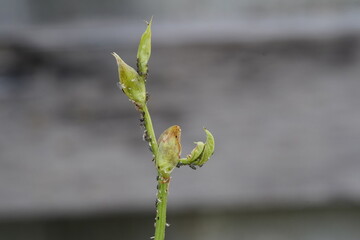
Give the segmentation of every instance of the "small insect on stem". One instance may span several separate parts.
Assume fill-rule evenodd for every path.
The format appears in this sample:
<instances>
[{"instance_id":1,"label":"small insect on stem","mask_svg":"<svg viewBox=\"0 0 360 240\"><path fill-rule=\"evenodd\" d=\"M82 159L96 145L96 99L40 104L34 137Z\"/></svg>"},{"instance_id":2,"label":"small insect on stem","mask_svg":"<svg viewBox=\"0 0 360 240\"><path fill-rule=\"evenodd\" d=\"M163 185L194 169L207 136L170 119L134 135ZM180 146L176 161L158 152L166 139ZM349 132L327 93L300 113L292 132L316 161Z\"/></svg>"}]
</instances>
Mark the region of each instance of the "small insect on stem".
<instances>
[{"instance_id":1,"label":"small insect on stem","mask_svg":"<svg viewBox=\"0 0 360 240\"><path fill-rule=\"evenodd\" d=\"M148 130L144 130L143 136L143 140L149 142L150 145L150 141L151 139L147 131ZM151 148L151 145L150 146Z\"/></svg>"},{"instance_id":2,"label":"small insect on stem","mask_svg":"<svg viewBox=\"0 0 360 240\"><path fill-rule=\"evenodd\" d=\"M189 164L189 167L194 170L196 170L196 166L192 164Z\"/></svg>"},{"instance_id":3,"label":"small insect on stem","mask_svg":"<svg viewBox=\"0 0 360 240\"><path fill-rule=\"evenodd\" d=\"M140 125L139 123L140 127L145 128L145 122L140 120Z\"/></svg>"},{"instance_id":4,"label":"small insect on stem","mask_svg":"<svg viewBox=\"0 0 360 240\"><path fill-rule=\"evenodd\" d=\"M179 163L175 166L178 168L181 168L179 167L186 165L180 162L177 162Z\"/></svg>"}]
</instances>

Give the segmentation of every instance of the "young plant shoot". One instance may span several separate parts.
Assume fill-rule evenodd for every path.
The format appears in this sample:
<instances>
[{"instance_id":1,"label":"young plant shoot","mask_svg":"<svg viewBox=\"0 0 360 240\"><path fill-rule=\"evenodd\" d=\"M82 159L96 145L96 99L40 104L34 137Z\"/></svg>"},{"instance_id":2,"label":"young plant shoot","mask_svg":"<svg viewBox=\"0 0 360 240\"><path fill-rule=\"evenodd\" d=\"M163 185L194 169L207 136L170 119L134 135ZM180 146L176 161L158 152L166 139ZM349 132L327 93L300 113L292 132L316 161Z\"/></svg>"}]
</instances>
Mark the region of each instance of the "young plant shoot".
<instances>
[{"instance_id":1,"label":"young plant shoot","mask_svg":"<svg viewBox=\"0 0 360 240\"><path fill-rule=\"evenodd\" d=\"M206 138L206 142L195 142L196 146L186 158L181 158L181 128L176 125L170 127L163 132L157 142L151 119L147 106L148 94L146 91L146 82L148 75L148 64L151 53L151 30L152 18L147 24L147 28L141 37L137 54L137 71L133 68L125 63L116 53L112 53L116 60L118 66L119 78L119 85L123 91L134 105L141 115L140 121L142 126L144 126L144 139L148 142L153 155L157 172L157 190L155 228L155 236L151 239L160 240L165 240L165 227L169 225L166 222L166 215L167 199L171 174L175 167L188 166L194 169L202 166L207 162L214 152L215 143L213 135L205 128Z\"/></svg>"}]
</instances>

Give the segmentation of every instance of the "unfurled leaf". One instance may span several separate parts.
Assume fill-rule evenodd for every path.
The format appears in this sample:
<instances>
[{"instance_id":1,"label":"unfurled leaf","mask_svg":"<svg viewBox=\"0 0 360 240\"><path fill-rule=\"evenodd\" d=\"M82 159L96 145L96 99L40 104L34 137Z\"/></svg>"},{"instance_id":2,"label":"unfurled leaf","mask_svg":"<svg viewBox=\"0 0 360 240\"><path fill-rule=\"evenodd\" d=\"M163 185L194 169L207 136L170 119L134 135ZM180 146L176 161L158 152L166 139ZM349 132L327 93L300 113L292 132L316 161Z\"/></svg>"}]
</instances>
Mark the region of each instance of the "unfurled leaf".
<instances>
[{"instance_id":1,"label":"unfurled leaf","mask_svg":"<svg viewBox=\"0 0 360 240\"><path fill-rule=\"evenodd\" d=\"M200 158L205 146L206 145L202 142L195 142L196 146L191 152L191 153L186 156L186 158L182 159L181 158L178 166L186 165L190 165L191 164Z\"/></svg>"},{"instance_id":2,"label":"unfurled leaf","mask_svg":"<svg viewBox=\"0 0 360 240\"><path fill-rule=\"evenodd\" d=\"M214 152L215 144L213 135L208 130L204 128L205 133L206 131L207 137L203 151L201 155L193 164L196 165L200 166L200 167L206 163L213 154Z\"/></svg>"},{"instance_id":3,"label":"unfurled leaf","mask_svg":"<svg viewBox=\"0 0 360 240\"><path fill-rule=\"evenodd\" d=\"M206 132L207 136L206 143L200 142L195 142L196 146L186 158L183 158L179 160L178 167L182 166L187 165L196 170L196 166L200 166L204 165L213 154L215 145L213 136L208 130L204 128L205 133Z\"/></svg>"}]
</instances>

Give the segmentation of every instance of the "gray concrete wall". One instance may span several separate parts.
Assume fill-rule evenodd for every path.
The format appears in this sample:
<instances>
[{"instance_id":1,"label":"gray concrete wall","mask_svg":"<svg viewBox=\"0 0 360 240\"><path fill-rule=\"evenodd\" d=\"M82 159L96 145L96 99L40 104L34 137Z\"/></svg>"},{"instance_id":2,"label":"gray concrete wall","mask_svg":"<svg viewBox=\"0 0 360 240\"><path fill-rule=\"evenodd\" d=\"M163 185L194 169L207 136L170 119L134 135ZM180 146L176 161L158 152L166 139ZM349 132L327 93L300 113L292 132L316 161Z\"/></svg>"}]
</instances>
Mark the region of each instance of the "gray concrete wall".
<instances>
[{"instance_id":1,"label":"gray concrete wall","mask_svg":"<svg viewBox=\"0 0 360 240\"><path fill-rule=\"evenodd\" d=\"M208 127L216 137L216 154L206 166L195 172L188 168L176 169L172 179L169 203L169 239L267 239L285 240L359 239L360 163L360 121L359 100L360 80L360 24L356 1L275 1L238 1L224 6L210 1L205 9L200 2L194 5L172 1L137 7L138 2L118 2L115 7L109 0L98 6L93 1L86 6L74 1L70 8L64 0L60 5L39 1L15 1L2 8L0 34L0 239L103 239L141 239L152 236L155 193L155 172L147 146L141 139L137 113L116 85L117 77L115 62L109 53L115 51L134 67L138 39L144 28L143 16L155 14L153 48L148 86L151 97L149 103L157 135L170 125L177 124L182 126L184 155L191 150L193 141L204 139L203 126ZM111 19L118 13L120 18Z\"/></svg>"},{"instance_id":2,"label":"gray concrete wall","mask_svg":"<svg viewBox=\"0 0 360 240\"><path fill-rule=\"evenodd\" d=\"M360 2L357 0L251 0L231 0L217 1L213 0L199 1L181 0L183 1L172 0L164 1L160 0L148 1L144 0L126 1L104 0L100 1L96 0L78 1L65 0L61 1L33 0L3 0L0 4L0 26L9 25L26 25L30 23L44 24L64 22L71 22L80 20L93 22L102 19L111 19L115 18L130 19L141 19L148 18L153 15L158 19L163 19L168 20L173 19L180 20L191 19L195 20L202 19L227 19L250 18L256 19L268 17L285 16L292 16L297 15L302 16L310 14L320 14L332 12L339 15L360 9Z\"/></svg>"},{"instance_id":3,"label":"gray concrete wall","mask_svg":"<svg viewBox=\"0 0 360 240\"><path fill-rule=\"evenodd\" d=\"M204 139L203 125L212 130L217 140L216 154L207 166L195 172L190 169L175 170L170 204L179 209L193 206L221 208L255 206L321 205L339 201L359 201L360 191L359 167L360 114L357 104L359 100L359 38L356 33L334 34L323 38L311 37L300 39L281 38L254 42L236 40L232 42L194 42L190 44L154 45L148 89L151 95L150 106L157 135L170 125L177 124L182 126L184 154L191 150L193 141ZM115 63L109 54L114 49L129 63L134 63L136 48L136 43L95 49L88 46L60 47L53 49L18 49L14 56L16 75L12 75L11 66L3 75L1 125L0 212L5 215L68 213L118 209L151 209L154 196L154 171L146 144L141 141L141 130L138 126L138 115L126 98L116 86L117 76Z\"/></svg>"}]
</instances>

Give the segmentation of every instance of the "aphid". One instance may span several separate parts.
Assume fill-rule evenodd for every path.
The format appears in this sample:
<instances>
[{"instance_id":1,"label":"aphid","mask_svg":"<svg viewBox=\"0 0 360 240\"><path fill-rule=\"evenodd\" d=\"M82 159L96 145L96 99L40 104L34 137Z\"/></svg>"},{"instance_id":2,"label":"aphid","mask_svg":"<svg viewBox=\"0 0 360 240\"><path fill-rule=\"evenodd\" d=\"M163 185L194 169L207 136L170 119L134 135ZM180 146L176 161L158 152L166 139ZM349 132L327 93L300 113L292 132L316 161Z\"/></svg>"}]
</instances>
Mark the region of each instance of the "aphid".
<instances>
[{"instance_id":1,"label":"aphid","mask_svg":"<svg viewBox=\"0 0 360 240\"><path fill-rule=\"evenodd\" d=\"M137 69L139 69L139 58L137 58L136 65Z\"/></svg>"},{"instance_id":2,"label":"aphid","mask_svg":"<svg viewBox=\"0 0 360 240\"><path fill-rule=\"evenodd\" d=\"M145 127L145 119L143 113L140 117L139 122L140 120L140 125L141 127Z\"/></svg>"},{"instance_id":3,"label":"aphid","mask_svg":"<svg viewBox=\"0 0 360 240\"><path fill-rule=\"evenodd\" d=\"M151 139L147 132L147 130L145 130L143 136L143 140L149 142L149 146L151 146L151 142L150 144Z\"/></svg>"},{"instance_id":4,"label":"aphid","mask_svg":"<svg viewBox=\"0 0 360 240\"><path fill-rule=\"evenodd\" d=\"M143 141L148 141L148 137L147 130L145 130L143 134Z\"/></svg>"},{"instance_id":5,"label":"aphid","mask_svg":"<svg viewBox=\"0 0 360 240\"><path fill-rule=\"evenodd\" d=\"M135 108L137 111L141 111L142 110L142 106L135 102L136 101L130 100L135 106Z\"/></svg>"},{"instance_id":6,"label":"aphid","mask_svg":"<svg viewBox=\"0 0 360 240\"><path fill-rule=\"evenodd\" d=\"M196 170L196 166L192 164L189 164L189 167L194 170Z\"/></svg>"},{"instance_id":7,"label":"aphid","mask_svg":"<svg viewBox=\"0 0 360 240\"><path fill-rule=\"evenodd\" d=\"M145 122L141 121L140 120L140 125L139 123L140 127L146 128L145 127Z\"/></svg>"}]
</instances>

